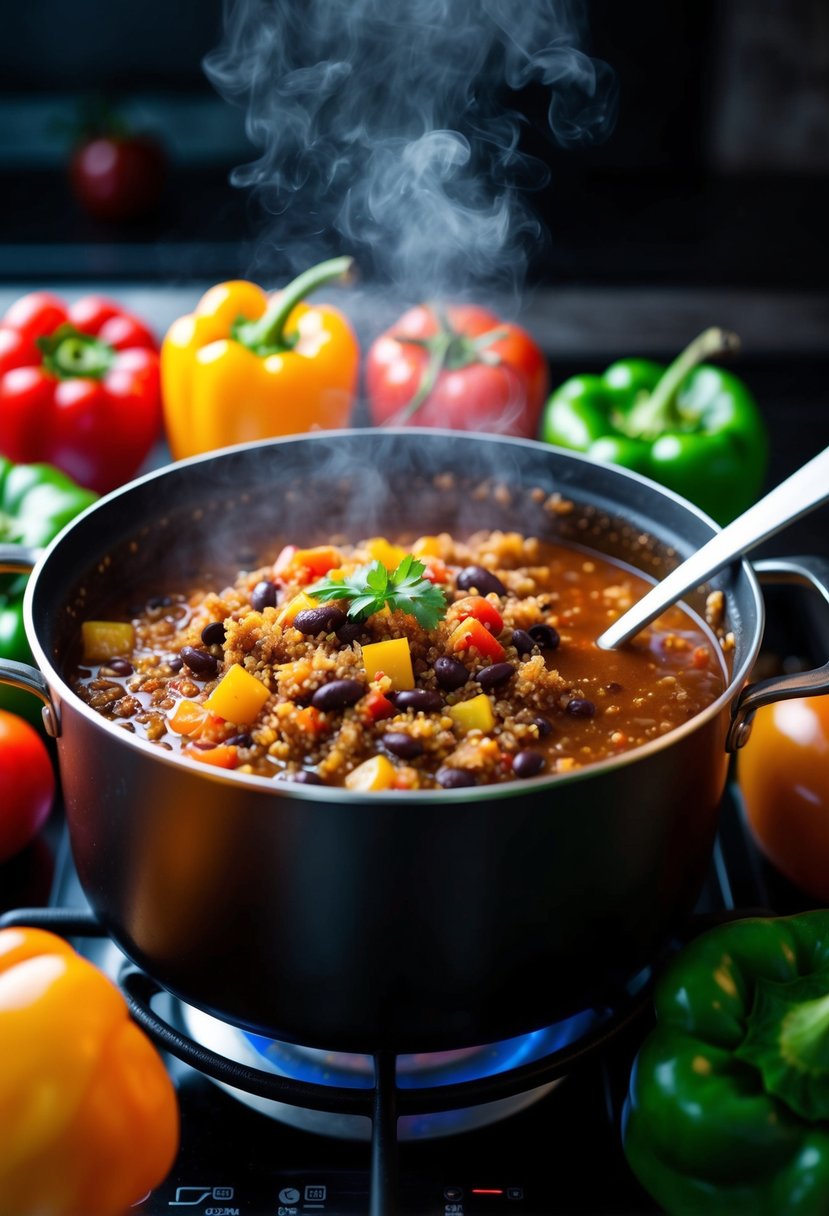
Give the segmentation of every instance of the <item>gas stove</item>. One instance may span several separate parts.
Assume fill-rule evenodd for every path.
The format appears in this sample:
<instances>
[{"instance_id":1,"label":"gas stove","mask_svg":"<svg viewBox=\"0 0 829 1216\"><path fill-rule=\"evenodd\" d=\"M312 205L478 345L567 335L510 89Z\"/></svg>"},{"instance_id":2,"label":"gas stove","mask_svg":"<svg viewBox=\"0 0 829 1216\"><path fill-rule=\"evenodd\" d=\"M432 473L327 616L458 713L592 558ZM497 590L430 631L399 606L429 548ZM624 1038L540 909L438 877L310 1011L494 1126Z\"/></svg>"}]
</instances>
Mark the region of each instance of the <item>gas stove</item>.
<instances>
[{"instance_id":1,"label":"gas stove","mask_svg":"<svg viewBox=\"0 0 829 1216\"><path fill-rule=\"evenodd\" d=\"M190 1212L197 1216L468 1216L505 1213L515 1216L549 1216L553 1213L646 1213L658 1210L630 1173L621 1146L621 1114L633 1057L650 1024L650 968L631 984L615 1009L588 1009L562 1023L501 1043L383 1061L281 1043L239 1030L178 1002L132 966L95 922L76 876L66 833L59 832L50 904L37 912L41 923L63 932L82 953L121 983L135 1016L163 1051L179 1095L182 1139L179 1155L165 1182L131 1209L147 1216ZM736 788L728 788L709 872L687 935L733 915L794 911L805 906L803 897L770 869L745 833Z\"/></svg>"}]
</instances>

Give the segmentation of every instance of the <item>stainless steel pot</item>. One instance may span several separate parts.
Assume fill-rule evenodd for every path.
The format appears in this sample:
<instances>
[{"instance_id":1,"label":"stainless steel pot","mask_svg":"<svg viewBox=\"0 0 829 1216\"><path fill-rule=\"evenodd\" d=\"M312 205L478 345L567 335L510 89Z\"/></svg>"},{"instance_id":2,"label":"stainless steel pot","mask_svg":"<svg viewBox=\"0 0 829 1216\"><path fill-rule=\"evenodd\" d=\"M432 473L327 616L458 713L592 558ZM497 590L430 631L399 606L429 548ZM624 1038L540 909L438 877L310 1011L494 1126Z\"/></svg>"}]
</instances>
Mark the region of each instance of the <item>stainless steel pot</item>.
<instances>
[{"instance_id":1,"label":"stainless steel pot","mask_svg":"<svg viewBox=\"0 0 829 1216\"><path fill-rule=\"evenodd\" d=\"M740 562L687 599L699 611L712 587L722 590L734 643L728 687L720 699L687 725L639 750L570 774L473 789L370 794L284 783L211 769L135 737L82 704L65 682L80 622L134 591L140 600L202 570L229 576L281 539L314 544L330 537L502 527L579 542L659 577L709 539L717 527L687 502L633 474L529 441L413 429L324 433L235 448L161 469L104 498L68 526L41 556L0 551L0 568L34 564L25 597L26 630L40 670L0 661L0 680L36 692L57 745L68 830L80 880L92 906L124 951L169 990L207 1013L283 1040L347 1051L430 1051L486 1042L541 1027L591 1004L610 1002L660 951L696 901L709 863L731 747L743 740L753 708L767 700L829 690L827 669L744 688L761 644L765 611L754 570ZM829 601L828 570L815 560L763 563L766 577L811 583Z\"/></svg>"}]
</instances>

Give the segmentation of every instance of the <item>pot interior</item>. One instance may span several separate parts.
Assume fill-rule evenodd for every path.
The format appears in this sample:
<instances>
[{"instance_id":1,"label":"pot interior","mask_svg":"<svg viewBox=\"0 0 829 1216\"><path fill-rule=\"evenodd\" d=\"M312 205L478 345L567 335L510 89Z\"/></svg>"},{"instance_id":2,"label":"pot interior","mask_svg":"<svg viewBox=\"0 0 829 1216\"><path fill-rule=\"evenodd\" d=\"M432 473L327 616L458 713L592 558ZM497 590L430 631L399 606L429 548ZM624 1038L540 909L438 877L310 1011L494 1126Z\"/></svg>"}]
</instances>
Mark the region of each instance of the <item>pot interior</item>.
<instances>
[{"instance_id":1,"label":"pot interior","mask_svg":"<svg viewBox=\"0 0 829 1216\"><path fill-rule=\"evenodd\" d=\"M619 469L535 442L417 429L325 433L235 448L161 469L109 496L69 526L30 581L31 617L38 644L58 674L66 670L82 619L105 616L109 607L202 580L221 587L241 569L253 569L273 559L284 543L306 545L384 535L399 542L442 530L465 536L481 529L511 530L583 546L625 562L654 580L662 577L711 536L715 527L681 499ZM703 619L707 594L714 586L725 591L726 617L722 627L735 634L733 670L741 674L753 657L762 611L753 584L739 577L739 565L685 598Z\"/></svg>"}]
</instances>

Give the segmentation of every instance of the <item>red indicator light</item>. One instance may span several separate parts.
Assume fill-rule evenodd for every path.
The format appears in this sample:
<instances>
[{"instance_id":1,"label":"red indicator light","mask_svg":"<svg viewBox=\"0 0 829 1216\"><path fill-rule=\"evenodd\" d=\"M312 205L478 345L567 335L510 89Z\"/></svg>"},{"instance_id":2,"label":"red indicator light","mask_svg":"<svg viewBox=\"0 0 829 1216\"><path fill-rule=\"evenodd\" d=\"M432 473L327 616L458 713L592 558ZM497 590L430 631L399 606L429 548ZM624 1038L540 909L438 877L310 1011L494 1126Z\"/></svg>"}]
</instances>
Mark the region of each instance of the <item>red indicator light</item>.
<instances>
[{"instance_id":1,"label":"red indicator light","mask_svg":"<svg viewBox=\"0 0 829 1216\"><path fill-rule=\"evenodd\" d=\"M502 1188L472 1188L471 1193L477 1195L503 1195L504 1192Z\"/></svg>"}]
</instances>

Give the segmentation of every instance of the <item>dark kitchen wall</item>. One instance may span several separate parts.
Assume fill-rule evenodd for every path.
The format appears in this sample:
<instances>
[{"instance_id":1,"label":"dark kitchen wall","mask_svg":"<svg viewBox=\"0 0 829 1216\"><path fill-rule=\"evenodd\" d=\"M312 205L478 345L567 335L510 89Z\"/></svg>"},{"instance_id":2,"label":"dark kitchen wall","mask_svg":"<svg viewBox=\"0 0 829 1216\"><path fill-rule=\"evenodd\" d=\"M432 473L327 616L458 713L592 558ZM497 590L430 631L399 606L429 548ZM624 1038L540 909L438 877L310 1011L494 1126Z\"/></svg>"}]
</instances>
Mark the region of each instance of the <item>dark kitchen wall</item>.
<instances>
[{"instance_id":1,"label":"dark kitchen wall","mask_svg":"<svg viewBox=\"0 0 829 1216\"><path fill-rule=\"evenodd\" d=\"M535 84L505 98L526 114L521 145L549 167L549 182L529 200L550 234L530 273L549 282L764 283L821 287L826 283L827 257L823 226L829 195L829 3L815 0L589 0L589 51L614 69L617 111L614 130L601 145L559 147L545 122L549 93ZM229 172L255 155L244 131L244 113L217 96L201 68L203 57L221 38L221 0L144 0L140 6L103 0L32 0L27 5L4 0L0 63L0 280L24 280L41 276L170 277L184 281L244 271L263 219L254 196L229 184ZM69 192L65 173L79 116L102 94L134 125L150 130L165 143L170 167L161 204L152 214L127 224L101 223L84 214Z\"/></svg>"}]
</instances>

